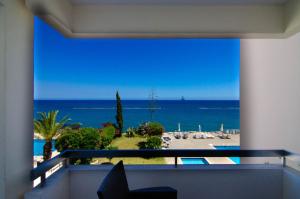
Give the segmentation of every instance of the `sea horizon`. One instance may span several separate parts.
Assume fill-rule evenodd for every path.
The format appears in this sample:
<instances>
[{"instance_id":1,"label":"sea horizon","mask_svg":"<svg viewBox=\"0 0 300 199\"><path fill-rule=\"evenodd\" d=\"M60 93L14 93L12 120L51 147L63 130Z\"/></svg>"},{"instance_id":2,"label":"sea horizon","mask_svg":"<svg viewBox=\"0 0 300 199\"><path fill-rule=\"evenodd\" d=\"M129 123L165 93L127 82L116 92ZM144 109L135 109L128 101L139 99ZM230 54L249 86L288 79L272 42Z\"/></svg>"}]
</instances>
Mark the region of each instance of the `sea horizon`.
<instances>
[{"instance_id":1,"label":"sea horizon","mask_svg":"<svg viewBox=\"0 0 300 199\"><path fill-rule=\"evenodd\" d=\"M155 107L149 105L151 101L145 99L141 100L135 99L123 99L122 101L124 124L125 130L130 127L137 127L140 123L151 121L150 109L154 109L153 117L153 121L162 123L166 131L176 131L178 127L178 123L181 123L181 131L198 131L200 124L203 131L217 131L223 123L225 129L240 129L239 119L240 115L240 107L239 100L167 100L165 99L155 100ZM108 122L115 123L116 101L107 99L95 100L63 100L57 99L53 100L47 99L38 100L34 100L34 117L36 120L38 116L38 112L47 112L53 110L60 110L59 117L60 118L66 115L72 119L71 123L81 123L85 127L101 128L102 124Z\"/></svg>"}]
</instances>

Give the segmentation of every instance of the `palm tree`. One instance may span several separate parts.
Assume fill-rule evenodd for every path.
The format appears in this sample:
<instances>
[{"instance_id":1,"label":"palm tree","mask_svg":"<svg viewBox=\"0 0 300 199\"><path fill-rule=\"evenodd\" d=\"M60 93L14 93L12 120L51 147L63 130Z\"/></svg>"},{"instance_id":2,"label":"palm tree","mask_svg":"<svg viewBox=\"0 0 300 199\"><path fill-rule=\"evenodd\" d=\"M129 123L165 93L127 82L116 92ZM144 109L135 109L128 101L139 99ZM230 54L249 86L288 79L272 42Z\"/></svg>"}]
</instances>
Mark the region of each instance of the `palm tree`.
<instances>
[{"instance_id":1,"label":"palm tree","mask_svg":"<svg viewBox=\"0 0 300 199\"><path fill-rule=\"evenodd\" d=\"M65 117L61 120L57 122L57 116L59 112L58 110L54 111L51 111L47 113L46 112L42 112L38 113L40 118L38 120L34 120L34 131L42 135L46 141L43 147L43 157L44 161L45 161L51 158L52 154L52 141L53 137L58 135L59 134L59 130L63 128L66 123L70 120L68 117Z\"/></svg>"}]
</instances>

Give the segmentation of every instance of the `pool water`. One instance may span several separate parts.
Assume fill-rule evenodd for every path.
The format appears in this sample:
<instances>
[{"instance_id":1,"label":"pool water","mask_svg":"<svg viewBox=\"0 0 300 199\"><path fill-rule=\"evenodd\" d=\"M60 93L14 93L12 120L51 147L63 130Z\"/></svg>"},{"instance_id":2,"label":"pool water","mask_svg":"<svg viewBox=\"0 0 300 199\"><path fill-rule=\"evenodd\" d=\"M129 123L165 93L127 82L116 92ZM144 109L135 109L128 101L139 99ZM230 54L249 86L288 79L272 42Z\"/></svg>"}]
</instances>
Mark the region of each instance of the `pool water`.
<instances>
[{"instance_id":1,"label":"pool water","mask_svg":"<svg viewBox=\"0 0 300 199\"><path fill-rule=\"evenodd\" d=\"M234 164L240 164L240 158L238 157L230 157L230 159L234 162L236 163Z\"/></svg>"},{"instance_id":2,"label":"pool water","mask_svg":"<svg viewBox=\"0 0 300 199\"><path fill-rule=\"evenodd\" d=\"M240 146L213 146L218 150L240 150ZM236 164L240 164L240 158L238 157L228 157Z\"/></svg>"},{"instance_id":3,"label":"pool water","mask_svg":"<svg viewBox=\"0 0 300 199\"><path fill-rule=\"evenodd\" d=\"M181 158L182 163L185 165L205 165L210 164L203 158Z\"/></svg>"},{"instance_id":4,"label":"pool water","mask_svg":"<svg viewBox=\"0 0 300 199\"><path fill-rule=\"evenodd\" d=\"M240 150L240 146L214 146L216 149L221 150Z\"/></svg>"},{"instance_id":5,"label":"pool water","mask_svg":"<svg viewBox=\"0 0 300 199\"><path fill-rule=\"evenodd\" d=\"M45 143L45 140L38 139L34 139L34 156L42 156L43 154L43 147ZM55 151L56 150L54 146L55 142L53 140L52 145L52 151Z\"/></svg>"}]
</instances>

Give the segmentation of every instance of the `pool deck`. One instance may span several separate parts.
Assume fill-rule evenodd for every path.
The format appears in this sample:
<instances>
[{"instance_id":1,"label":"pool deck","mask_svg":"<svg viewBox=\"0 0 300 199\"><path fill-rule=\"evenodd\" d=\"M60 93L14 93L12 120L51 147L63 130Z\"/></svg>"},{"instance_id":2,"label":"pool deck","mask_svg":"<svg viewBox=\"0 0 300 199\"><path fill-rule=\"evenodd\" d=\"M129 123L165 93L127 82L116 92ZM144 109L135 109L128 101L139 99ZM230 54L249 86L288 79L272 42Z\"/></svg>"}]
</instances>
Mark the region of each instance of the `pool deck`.
<instances>
[{"instance_id":1,"label":"pool deck","mask_svg":"<svg viewBox=\"0 0 300 199\"><path fill-rule=\"evenodd\" d=\"M164 132L163 137L168 137L172 139L169 142L169 148L167 149L216 149L212 146L240 146L240 134L229 134L229 139L223 139L219 137L222 134L218 133L206 133L212 135L213 138L198 139L194 139L193 136L196 134L201 135L199 134L204 134L199 132L200 133L189 133L187 139L182 139L184 138L177 139L174 137L174 133L165 133ZM209 163L210 164L235 164L230 158L224 157L204 157ZM174 158L165 158L166 163L169 164L174 164ZM182 162L180 158L178 158L178 164L182 164Z\"/></svg>"}]
</instances>

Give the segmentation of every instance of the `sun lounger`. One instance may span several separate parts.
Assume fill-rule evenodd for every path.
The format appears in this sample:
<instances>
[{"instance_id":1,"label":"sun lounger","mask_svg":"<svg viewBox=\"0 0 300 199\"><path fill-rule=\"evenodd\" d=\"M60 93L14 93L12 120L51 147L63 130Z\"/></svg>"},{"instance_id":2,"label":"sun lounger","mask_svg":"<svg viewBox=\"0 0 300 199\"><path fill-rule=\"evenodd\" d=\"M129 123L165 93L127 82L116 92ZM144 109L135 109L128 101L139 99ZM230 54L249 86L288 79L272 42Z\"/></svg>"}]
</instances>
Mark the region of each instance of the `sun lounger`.
<instances>
[{"instance_id":1,"label":"sun lounger","mask_svg":"<svg viewBox=\"0 0 300 199\"><path fill-rule=\"evenodd\" d=\"M225 134L218 136L222 139L230 139L230 136L228 134Z\"/></svg>"},{"instance_id":2,"label":"sun lounger","mask_svg":"<svg viewBox=\"0 0 300 199\"><path fill-rule=\"evenodd\" d=\"M204 139L205 137L204 138L203 134L196 134L192 137L195 139Z\"/></svg>"},{"instance_id":3,"label":"sun lounger","mask_svg":"<svg viewBox=\"0 0 300 199\"><path fill-rule=\"evenodd\" d=\"M188 138L188 134L186 133L184 134L183 135L183 139L187 139Z\"/></svg>"},{"instance_id":4,"label":"sun lounger","mask_svg":"<svg viewBox=\"0 0 300 199\"><path fill-rule=\"evenodd\" d=\"M178 133L173 136L177 139L180 139L181 138L181 134Z\"/></svg>"},{"instance_id":5,"label":"sun lounger","mask_svg":"<svg viewBox=\"0 0 300 199\"><path fill-rule=\"evenodd\" d=\"M215 137L213 135L209 134L206 135L208 139L213 139Z\"/></svg>"},{"instance_id":6,"label":"sun lounger","mask_svg":"<svg viewBox=\"0 0 300 199\"><path fill-rule=\"evenodd\" d=\"M165 141L171 141L171 138L169 137L163 137L161 138Z\"/></svg>"}]
</instances>

